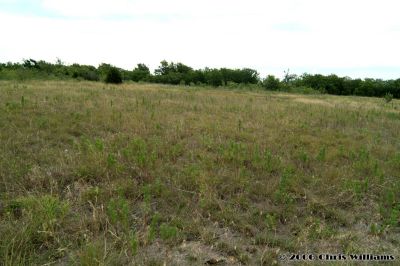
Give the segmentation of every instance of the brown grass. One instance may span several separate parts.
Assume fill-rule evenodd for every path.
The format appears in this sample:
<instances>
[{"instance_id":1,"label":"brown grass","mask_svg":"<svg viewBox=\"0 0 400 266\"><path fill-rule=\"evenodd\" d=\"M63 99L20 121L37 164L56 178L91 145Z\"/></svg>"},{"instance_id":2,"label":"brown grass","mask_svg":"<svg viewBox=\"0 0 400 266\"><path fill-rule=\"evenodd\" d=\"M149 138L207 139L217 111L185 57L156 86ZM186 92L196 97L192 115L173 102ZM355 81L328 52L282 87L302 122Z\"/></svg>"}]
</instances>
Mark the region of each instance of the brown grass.
<instances>
[{"instance_id":1,"label":"brown grass","mask_svg":"<svg viewBox=\"0 0 400 266\"><path fill-rule=\"evenodd\" d=\"M229 264L270 265L274 263L285 265L277 260L278 255L294 252L321 253L370 253L399 255L400 187L399 100L386 104L382 99L317 95L310 96L280 93L219 90L215 89L127 83L119 86L111 86L100 83L68 81L31 81L27 82L0 82L0 261L6 265L70 264L89 265L163 265L203 265L208 261L220 261Z\"/></svg>"}]
</instances>

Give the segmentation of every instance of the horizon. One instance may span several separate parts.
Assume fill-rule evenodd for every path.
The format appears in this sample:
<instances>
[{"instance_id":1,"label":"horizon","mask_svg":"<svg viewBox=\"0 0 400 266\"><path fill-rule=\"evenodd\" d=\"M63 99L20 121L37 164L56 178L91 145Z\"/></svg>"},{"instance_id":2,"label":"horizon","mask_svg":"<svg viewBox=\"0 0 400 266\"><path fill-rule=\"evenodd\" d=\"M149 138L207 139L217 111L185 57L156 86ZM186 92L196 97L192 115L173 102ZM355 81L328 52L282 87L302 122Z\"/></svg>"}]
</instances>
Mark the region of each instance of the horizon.
<instances>
[{"instance_id":1,"label":"horizon","mask_svg":"<svg viewBox=\"0 0 400 266\"><path fill-rule=\"evenodd\" d=\"M396 51L400 44L400 18L396 15L399 5L395 0L372 1L324 1L310 0L306 1L286 0L280 2L251 0L247 1L191 1L175 0L167 2L156 0L149 1L139 0L96 1L58 0L0 0L0 24L13 26L3 28L3 41L0 45L0 62L19 62L23 59L33 58L53 62L59 58L67 64L77 63L96 66L103 62L128 70L133 69L137 63L145 63L153 72L158 66L160 61L181 62L196 69L225 67L234 69L247 67L257 70L262 78L269 74L281 77L288 68L292 74L300 75L304 73L345 76L355 78L400 79L400 54Z\"/></svg>"},{"instance_id":2,"label":"horizon","mask_svg":"<svg viewBox=\"0 0 400 266\"><path fill-rule=\"evenodd\" d=\"M294 74L300 78L303 74L318 75L319 74L324 76L335 75L341 78L361 79L363 80L367 79L384 80L384 81L389 80L395 80L400 79L400 75L397 77L391 78L369 77L371 76L361 77L353 77L346 75L341 75L336 72L325 73L319 72L314 73L308 72L301 72L297 73L289 69L283 69L281 75L276 75L271 73L267 73L263 75L256 69L249 66L240 68L231 68L222 66L215 69L225 68L232 69L240 69L247 68L255 70L258 72L260 80L262 80L268 76L268 75L272 75L282 80L284 77L286 71L289 71L289 74ZM15 62L10 61L6 62L0 62L0 64L15 63L22 64L26 60L33 60L37 62L41 61L45 61L47 63L56 64L58 60L65 66L70 66L74 64L93 66L97 68L102 64L107 64L125 71L132 71L139 64L144 64L142 63L137 63L131 68L126 68L115 65L108 62L102 62L96 65L88 64L83 64L76 62L66 62L60 58L55 59L57 60L50 61L34 58L25 58ZM196 68L186 64L183 62L176 62L165 60L169 63L181 63L190 67L194 70L202 70L206 68L214 69L214 67L207 66L200 68ZM155 70L159 67L162 60L161 59L158 67L152 68L145 64L149 68L152 75L155 75Z\"/></svg>"}]
</instances>

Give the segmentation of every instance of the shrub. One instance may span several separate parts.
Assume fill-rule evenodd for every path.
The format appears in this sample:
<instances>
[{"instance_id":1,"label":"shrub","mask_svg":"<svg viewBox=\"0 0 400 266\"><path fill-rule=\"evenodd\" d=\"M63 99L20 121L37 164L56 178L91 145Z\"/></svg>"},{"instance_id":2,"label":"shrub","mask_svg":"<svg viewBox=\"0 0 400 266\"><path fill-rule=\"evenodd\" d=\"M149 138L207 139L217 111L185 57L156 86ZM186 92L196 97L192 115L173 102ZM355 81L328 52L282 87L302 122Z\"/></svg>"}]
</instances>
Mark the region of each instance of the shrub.
<instances>
[{"instance_id":1,"label":"shrub","mask_svg":"<svg viewBox=\"0 0 400 266\"><path fill-rule=\"evenodd\" d=\"M263 80L263 87L268 90L279 90L280 86L280 82L279 79L272 75L268 75L266 79Z\"/></svg>"},{"instance_id":2,"label":"shrub","mask_svg":"<svg viewBox=\"0 0 400 266\"><path fill-rule=\"evenodd\" d=\"M393 97L394 96L390 93L386 93L386 95L384 97L385 102L388 103L392 101Z\"/></svg>"},{"instance_id":3,"label":"shrub","mask_svg":"<svg viewBox=\"0 0 400 266\"><path fill-rule=\"evenodd\" d=\"M122 76L120 72L117 68L113 67L111 67L106 73L106 75L104 81L107 83L119 84L122 83Z\"/></svg>"},{"instance_id":4,"label":"shrub","mask_svg":"<svg viewBox=\"0 0 400 266\"><path fill-rule=\"evenodd\" d=\"M108 64L101 64L98 69L101 74L102 78L102 80L106 83L118 84L122 83L122 76L121 71L117 68Z\"/></svg>"}]
</instances>

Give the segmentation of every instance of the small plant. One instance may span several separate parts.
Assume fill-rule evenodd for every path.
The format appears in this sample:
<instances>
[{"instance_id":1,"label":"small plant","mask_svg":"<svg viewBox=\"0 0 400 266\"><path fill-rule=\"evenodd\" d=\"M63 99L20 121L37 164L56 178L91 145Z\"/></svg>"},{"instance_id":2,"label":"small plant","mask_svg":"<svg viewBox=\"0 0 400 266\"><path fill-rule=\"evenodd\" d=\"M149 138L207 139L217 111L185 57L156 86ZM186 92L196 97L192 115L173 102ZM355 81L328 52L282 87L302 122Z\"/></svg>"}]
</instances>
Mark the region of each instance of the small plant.
<instances>
[{"instance_id":1,"label":"small plant","mask_svg":"<svg viewBox=\"0 0 400 266\"><path fill-rule=\"evenodd\" d=\"M107 164L109 168L112 168L117 162L115 155L114 155L110 153L109 155L108 153L107 160Z\"/></svg>"},{"instance_id":2,"label":"small plant","mask_svg":"<svg viewBox=\"0 0 400 266\"><path fill-rule=\"evenodd\" d=\"M160 219L161 221L161 216L157 213L155 213L152 218L151 221L149 228L148 235L148 241L151 243L155 238L157 233L157 229Z\"/></svg>"},{"instance_id":3,"label":"small plant","mask_svg":"<svg viewBox=\"0 0 400 266\"><path fill-rule=\"evenodd\" d=\"M245 144L231 140L227 145L223 145L220 149L221 153L222 153L224 158L229 161L238 163L242 163L243 162L245 158L245 154L244 153L246 149L247 148Z\"/></svg>"},{"instance_id":4,"label":"small plant","mask_svg":"<svg viewBox=\"0 0 400 266\"><path fill-rule=\"evenodd\" d=\"M282 175L281 176L279 186L277 190L275 191L274 196L275 201L279 203L286 203L284 204L292 203L294 199L293 197L288 191L291 185L293 177L293 173L294 174L292 169L286 169Z\"/></svg>"},{"instance_id":5,"label":"small plant","mask_svg":"<svg viewBox=\"0 0 400 266\"><path fill-rule=\"evenodd\" d=\"M102 140L100 139L96 139L95 142L95 144L94 144L97 149L97 150L102 151L104 150L104 144Z\"/></svg>"},{"instance_id":6,"label":"small plant","mask_svg":"<svg viewBox=\"0 0 400 266\"><path fill-rule=\"evenodd\" d=\"M106 210L106 212L109 218L111 223L115 225L120 225L124 228L122 229L126 229L129 227L129 223L130 211L129 204L127 200L122 198L118 198L116 199L111 199L108 204Z\"/></svg>"},{"instance_id":7,"label":"small plant","mask_svg":"<svg viewBox=\"0 0 400 266\"><path fill-rule=\"evenodd\" d=\"M32 196L20 198L12 202L6 207L6 211L9 216L15 219L20 219L24 223L23 227L24 235L14 235L18 240L16 241L26 241L38 247L40 246L44 248L56 244L59 239L59 232L62 227L64 220L70 209L70 205L66 202L62 201L55 197L46 194L45 196L37 197Z\"/></svg>"},{"instance_id":8,"label":"small plant","mask_svg":"<svg viewBox=\"0 0 400 266\"><path fill-rule=\"evenodd\" d=\"M381 201L380 206L380 210L381 216L383 219L383 223L391 227L400 227L400 201L398 198L398 192L397 194L400 184L394 184L393 188L388 189L383 195L383 199Z\"/></svg>"},{"instance_id":9,"label":"small plant","mask_svg":"<svg viewBox=\"0 0 400 266\"><path fill-rule=\"evenodd\" d=\"M317 160L321 162L325 161L326 155L326 147L325 146L321 147L321 148L317 156Z\"/></svg>"},{"instance_id":10,"label":"small plant","mask_svg":"<svg viewBox=\"0 0 400 266\"><path fill-rule=\"evenodd\" d=\"M371 234L376 236L378 235L382 235L384 233L385 229L385 227L381 225L376 223L372 223L370 226L370 232Z\"/></svg>"},{"instance_id":11,"label":"small plant","mask_svg":"<svg viewBox=\"0 0 400 266\"><path fill-rule=\"evenodd\" d=\"M174 226L171 226L165 223L164 223L160 225L160 235L161 239L165 241L176 238L178 233L178 229Z\"/></svg>"},{"instance_id":12,"label":"small plant","mask_svg":"<svg viewBox=\"0 0 400 266\"><path fill-rule=\"evenodd\" d=\"M80 252L78 254L77 258L74 258L75 262L74 264L86 266L95 265L107 265L107 257L105 253L106 252L105 248L101 242L99 241L98 241L94 243L89 243L81 248Z\"/></svg>"},{"instance_id":13,"label":"small plant","mask_svg":"<svg viewBox=\"0 0 400 266\"><path fill-rule=\"evenodd\" d=\"M369 180L370 179L366 178L363 180L345 180L344 187L348 190L354 193L354 194L357 199L361 199L366 192L367 194L369 184Z\"/></svg>"},{"instance_id":14,"label":"small plant","mask_svg":"<svg viewBox=\"0 0 400 266\"><path fill-rule=\"evenodd\" d=\"M123 154L128 160L132 160L140 167L147 168L145 167L151 166L156 160L156 156L158 155L154 152L155 151L151 152L147 143L142 139L138 138L139 139L135 139L129 143L128 147L123 150Z\"/></svg>"},{"instance_id":15,"label":"small plant","mask_svg":"<svg viewBox=\"0 0 400 266\"><path fill-rule=\"evenodd\" d=\"M384 99L386 103L390 103L393 99L393 95L390 93L386 93L384 97Z\"/></svg>"},{"instance_id":16,"label":"small plant","mask_svg":"<svg viewBox=\"0 0 400 266\"><path fill-rule=\"evenodd\" d=\"M317 218L313 218L311 217L307 219L308 227L308 237L313 240L320 239L328 238L332 236L336 232L326 224Z\"/></svg>"},{"instance_id":17,"label":"small plant","mask_svg":"<svg viewBox=\"0 0 400 266\"><path fill-rule=\"evenodd\" d=\"M279 159L278 157L274 157L271 151L269 150L265 150L263 155L262 162L262 169L268 171L268 172L272 172L278 170L280 163Z\"/></svg>"},{"instance_id":18,"label":"small plant","mask_svg":"<svg viewBox=\"0 0 400 266\"><path fill-rule=\"evenodd\" d=\"M145 214L149 214L151 210L151 186L149 185L145 185L142 190L143 192L143 210Z\"/></svg>"},{"instance_id":19,"label":"small plant","mask_svg":"<svg viewBox=\"0 0 400 266\"><path fill-rule=\"evenodd\" d=\"M137 253L137 251L139 244L138 238L136 232L133 230L131 230L129 238L129 243L132 255L136 255Z\"/></svg>"},{"instance_id":20,"label":"small plant","mask_svg":"<svg viewBox=\"0 0 400 266\"><path fill-rule=\"evenodd\" d=\"M269 230L274 230L276 229L277 219L275 214L271 214L269 213L265 216L265 220L266 226Z\"/></svg>"},{"instance_id":21,"label":"small plant","mask_svg":"<svg viewBox=\"0 0 400 266\"><path fill-rule=\"evenodd\" d=\"M304 164L308 162L309 158L308 159L308 155L306 151L302 149L299 153L299 155L298 156L302 163L304 163Z\"/></svg>"}]
</instances>

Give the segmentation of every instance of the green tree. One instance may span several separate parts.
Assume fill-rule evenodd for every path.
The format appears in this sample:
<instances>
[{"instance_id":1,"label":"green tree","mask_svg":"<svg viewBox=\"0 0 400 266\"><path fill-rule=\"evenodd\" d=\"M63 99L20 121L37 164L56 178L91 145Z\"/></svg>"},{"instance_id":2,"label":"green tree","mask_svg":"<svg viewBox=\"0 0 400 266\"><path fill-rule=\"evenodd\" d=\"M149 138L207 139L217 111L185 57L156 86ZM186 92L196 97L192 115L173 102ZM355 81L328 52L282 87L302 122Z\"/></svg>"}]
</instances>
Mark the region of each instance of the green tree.
<instances>
[{"instance_id":1,"label":"green tree","mask_svg":"<svg viewBox=\"0 0 400 266\"><path fill-rule=\"evenodd\" d=\"M137 67L133 70L131 74L131 78L132 80L137 82L140 81L148 81L151 74L149 68L144 64L137 64Z\"/></svg>"},{"instance_id":2,"label":"green tree","mask_svg":"<svg viewBox=\"0 0 400 266\"><path fill-rule=\"evenodd\" d=\"M262 84L265 89L270 90L279 90L281 83L280 85L280 80L273 75L269 75L264 79Z\"/></svg>"},{"instance_id":3,"label":"green tree","mask_svg":"<svg viewBox=\"0 0 400 266\"><path fill-rule=\"evenodd\" d=\"M122 83L122 75L119 69L115 67L108 64L104 64L104 63L100 65L98 69L101 75L102 79L105 83L119 84Z\"/></svg>"}]
</instances>

